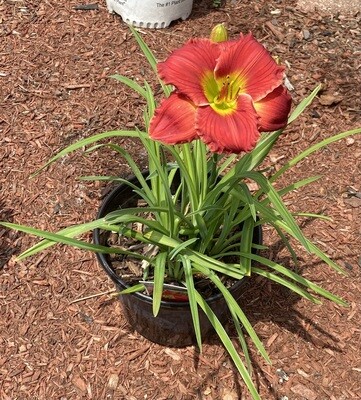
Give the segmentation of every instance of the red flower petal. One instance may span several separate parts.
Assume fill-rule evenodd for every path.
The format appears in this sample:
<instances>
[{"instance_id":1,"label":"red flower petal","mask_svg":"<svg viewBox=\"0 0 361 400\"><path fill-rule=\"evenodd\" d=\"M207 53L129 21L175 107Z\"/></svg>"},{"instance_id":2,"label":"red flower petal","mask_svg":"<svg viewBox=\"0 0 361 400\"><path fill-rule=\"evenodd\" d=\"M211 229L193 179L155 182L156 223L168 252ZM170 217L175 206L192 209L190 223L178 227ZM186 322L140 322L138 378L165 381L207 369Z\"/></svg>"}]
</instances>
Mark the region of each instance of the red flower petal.
<instances>
[{"instance_id":1,"label":"red flower petal","mask_svg":"<svg viewBox=\"0 0 361 400\"><path fill-rule=\"evenodd\" d=\"M256 101L264 97L282 83L284 67L277 64L266 49L250 34L244 36L242 35L236 44L228 47L226 51L222 52L217 62L215 73L216 78L223 78L229 76L232 80L236 80L235 86L240 86L240 93L247 93Z\"/></svg>"},{"instance_id":2,"label":"red flower petal","mask_svg":"<svg viewBox=\"0 0 361 400\"><path fill-rule=\"evenodd\" d=\"M190 100L178 93L172 93L170 97L163 100L157 109L150 123L149 134L152 139L161 141L167 144L175 144L189 142L196 138L197 134L195 130L195 105Z\"/></svg>"},{"instance_id":3,"label":"red flower petal","mask_svg":"<svg viewBox=\"0 0 361 400\"><path fill-rule=\"evenodd\" d=\"M236 109L230 112L223 114L214 110L211 106L202 107L198 108L196 120L197 126L197 131L202 140L207 143L211 151L218 153L239 153L243 151L249 151L253 149L256 144L259 137L258 124L258 116L253 106L251 96L243 94L239 96Z\"/></svg>"},{"instance_id":4,"label":"red flower petal","mask_svg":"<svg viewBox=\"0 0 361 400\"><path fill-rule=\"evenodd\" d=\"M274 90L265 97L259 101L254 104L256 111L260 118L260 131L268 132L277 130L282 128L286 126L291 106L292 99L289 93L286 88L282 84Z\"/></svg>"},{"instance_id":5,"label":"red flower petal","mask_svg":"<svg viewBox=\"0 0 361 400\"><path fill-rule=\"evenodd\" d=\"M208 79L214 80L214 76L213 72L216 65L216 60L219 56L220 52L220 48L217 43L213 43L207 39L193 39L180 48L176 50L170 55L166 61L158 64L158 70L160 78L167 84L172 84L182 93L186 95L197 105L207 104L208 102L204 93L204 87Z\"/></svg>"}]
</instances>

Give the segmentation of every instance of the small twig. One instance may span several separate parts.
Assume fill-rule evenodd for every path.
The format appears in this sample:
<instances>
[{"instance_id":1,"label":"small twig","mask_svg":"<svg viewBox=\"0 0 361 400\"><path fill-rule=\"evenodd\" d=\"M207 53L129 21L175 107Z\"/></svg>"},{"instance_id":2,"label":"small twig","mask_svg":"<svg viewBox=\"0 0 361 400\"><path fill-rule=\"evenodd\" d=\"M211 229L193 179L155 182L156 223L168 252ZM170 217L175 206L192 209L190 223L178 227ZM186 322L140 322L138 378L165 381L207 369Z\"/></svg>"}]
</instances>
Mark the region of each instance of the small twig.
<instances>
[{"instance_id":1,"label":"small twig","mask_svg":"<svg viewBox=\"0 0 361 400\"><path fill-rule=\"evenodd\" d=\"M89 88L92 86L89 84L65 84L64 87L65 89L72 90L85 88Z\"/></svg>"},{"instance_id":2,"label":"small twig","mask_svg":"<svg viewBox=\"0 0 361 400\"><path fill-rule=\"evenodd\" d=\"M74 6L74 9L77 10L85 11L92 10L98 10L99 8L98 4L96 3L94 4L82 4Z\"/></svg>"},{"instance_id":3,"label":"small twig","mask_svg":"<svg viewBox=\"0 0 361 400\"><path fill-rule=\"evenodd\" d=\"M70 304L73 304L82 301L87 300L93 298L99 297L105 295L111 294L115 292L117 292L114 289L104 292L91 295L78 299L76 299L70 302Z\"/></svg>"},{"instance_id":4,"label":"small twig","mask_svg":"<svg viewBox=\"0 0 361 400\"><path fill-rule=\"evenodd\" d=\"M273 23L269 21L265 23L266 27L275 35L277 39L281 42L284 40L284 35L272 24Z\"/></svg>"}]
</instances>

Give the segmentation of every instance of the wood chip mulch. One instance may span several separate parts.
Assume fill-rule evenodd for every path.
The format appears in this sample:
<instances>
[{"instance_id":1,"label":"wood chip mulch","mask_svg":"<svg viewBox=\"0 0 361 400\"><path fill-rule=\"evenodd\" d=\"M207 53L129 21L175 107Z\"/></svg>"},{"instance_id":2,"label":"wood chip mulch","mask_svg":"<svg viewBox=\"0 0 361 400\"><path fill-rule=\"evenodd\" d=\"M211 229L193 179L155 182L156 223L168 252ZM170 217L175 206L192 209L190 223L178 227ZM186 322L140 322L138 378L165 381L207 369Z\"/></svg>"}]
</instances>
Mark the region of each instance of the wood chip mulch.
<instances>
[{"instance_id":1,"label":"wood chip mulch","mask_svg":"<svg viewBox=\"0 0 361 400\"><path fill-rule=\"evenodd\" d=\"M79 139L107 130L140 126L144 102L109 76L118 72L141 82L146 79L155 85L155 80L126 25L117 16L109 14L103 1L93 10L79 9L79 1L0 0L0 219L53 230L94 218L102 197L107 190L106 185L78 180L81 175L127 175L130 169L108 149L100 149L91 154L76 153L66 157L30 180L30 175L59 150ZM106 294L77 302L81 298L112 290L113 286L97 264L93 254L58 246L23 262L16 262L14 257L36 240L32 237L0 228L0 400L141 399L211 399L234 400L249 397L228 356L216 338L205 343L202 355L193 347L181 349L166 348L149 342L128 327L118 303ZM311 304L280 287L258 278L244 294L244 308L266 346L274 364L266 365L253 349L254 379L264 399L321 400L361 399L361 198L361 152L360 135L330 146L309 158L284 177L284 183L320 174L323 178L286 198L293 210L322 212L330 216L332 221L302 221L305 233L348 272L348 276L339 275L304 252L300 254L300 267L303 275L346 299L350 306L344 309L325 300L322 306ZM292 95L296 104L318 84L324 84L321 95L299 120L287 129L268 160L277 169L285 160L327 136L361 125L361 48L360 13L329 14L320 11L304 12L291 0L226 1L220 9L212 9L210 0L196 1L190 20L174 23L169 29L144 31L144 38L159 60L191 37L207 36L216 23L225 22L232 36L250 31L287 65L287 76L294 88ZM274 259L287 266L291 258L266 228L265 238ZM118 141L145 166L145 153L135 140Z\"/></svg>"}]
</instances>

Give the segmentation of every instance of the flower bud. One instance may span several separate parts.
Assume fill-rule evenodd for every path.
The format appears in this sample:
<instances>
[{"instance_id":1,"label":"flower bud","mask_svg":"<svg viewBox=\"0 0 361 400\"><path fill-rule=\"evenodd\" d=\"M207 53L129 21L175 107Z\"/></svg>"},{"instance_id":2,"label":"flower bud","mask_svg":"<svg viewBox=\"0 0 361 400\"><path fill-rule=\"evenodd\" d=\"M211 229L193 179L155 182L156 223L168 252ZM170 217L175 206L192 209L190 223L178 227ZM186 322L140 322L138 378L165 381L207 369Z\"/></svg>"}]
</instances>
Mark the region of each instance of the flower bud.
<instances>
[{"instance_id":1,"label":"flower bud","mask_svg":"<svg viewBox=\"0 0 361 400\"><path fill-rule=\"evenodd\" d=\"M213 42L220 42L227 41L228 39L228 32L226 28L222 22L221 24L217 24L212 30L210 36L210 40Z\"/></svg>"}]
</instances>

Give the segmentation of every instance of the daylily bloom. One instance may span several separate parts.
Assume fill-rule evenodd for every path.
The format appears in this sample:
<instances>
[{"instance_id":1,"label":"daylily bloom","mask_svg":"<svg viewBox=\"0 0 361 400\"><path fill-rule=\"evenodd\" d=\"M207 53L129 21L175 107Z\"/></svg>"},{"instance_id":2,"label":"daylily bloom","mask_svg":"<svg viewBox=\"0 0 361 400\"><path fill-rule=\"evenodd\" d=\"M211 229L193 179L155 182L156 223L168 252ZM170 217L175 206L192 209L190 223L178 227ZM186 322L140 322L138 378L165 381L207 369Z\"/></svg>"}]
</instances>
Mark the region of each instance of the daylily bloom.
<instances>
[{"instance_id":1,"label":"daylily bloom","mask_svg":"<svg viewBox=\"0 0 361 400\"><path fill-rule=\"evenodd\" d=\"M208 39L193 39L172 53L166 61L158 64L158 72L161 79L167 84L171 84L176 88L169 97L161 102L150 124L150 138L169 144L189 142L195 139L200 139L207 143L211 151L219 153L236 153L253 150L262 131L268 132L282 128L286 125L291 103L291 97L283 85L284 67L277 64L266 49L250 34L245 36L241 34L238 40L215 43Z\"/></svg>"}]
</instances>

